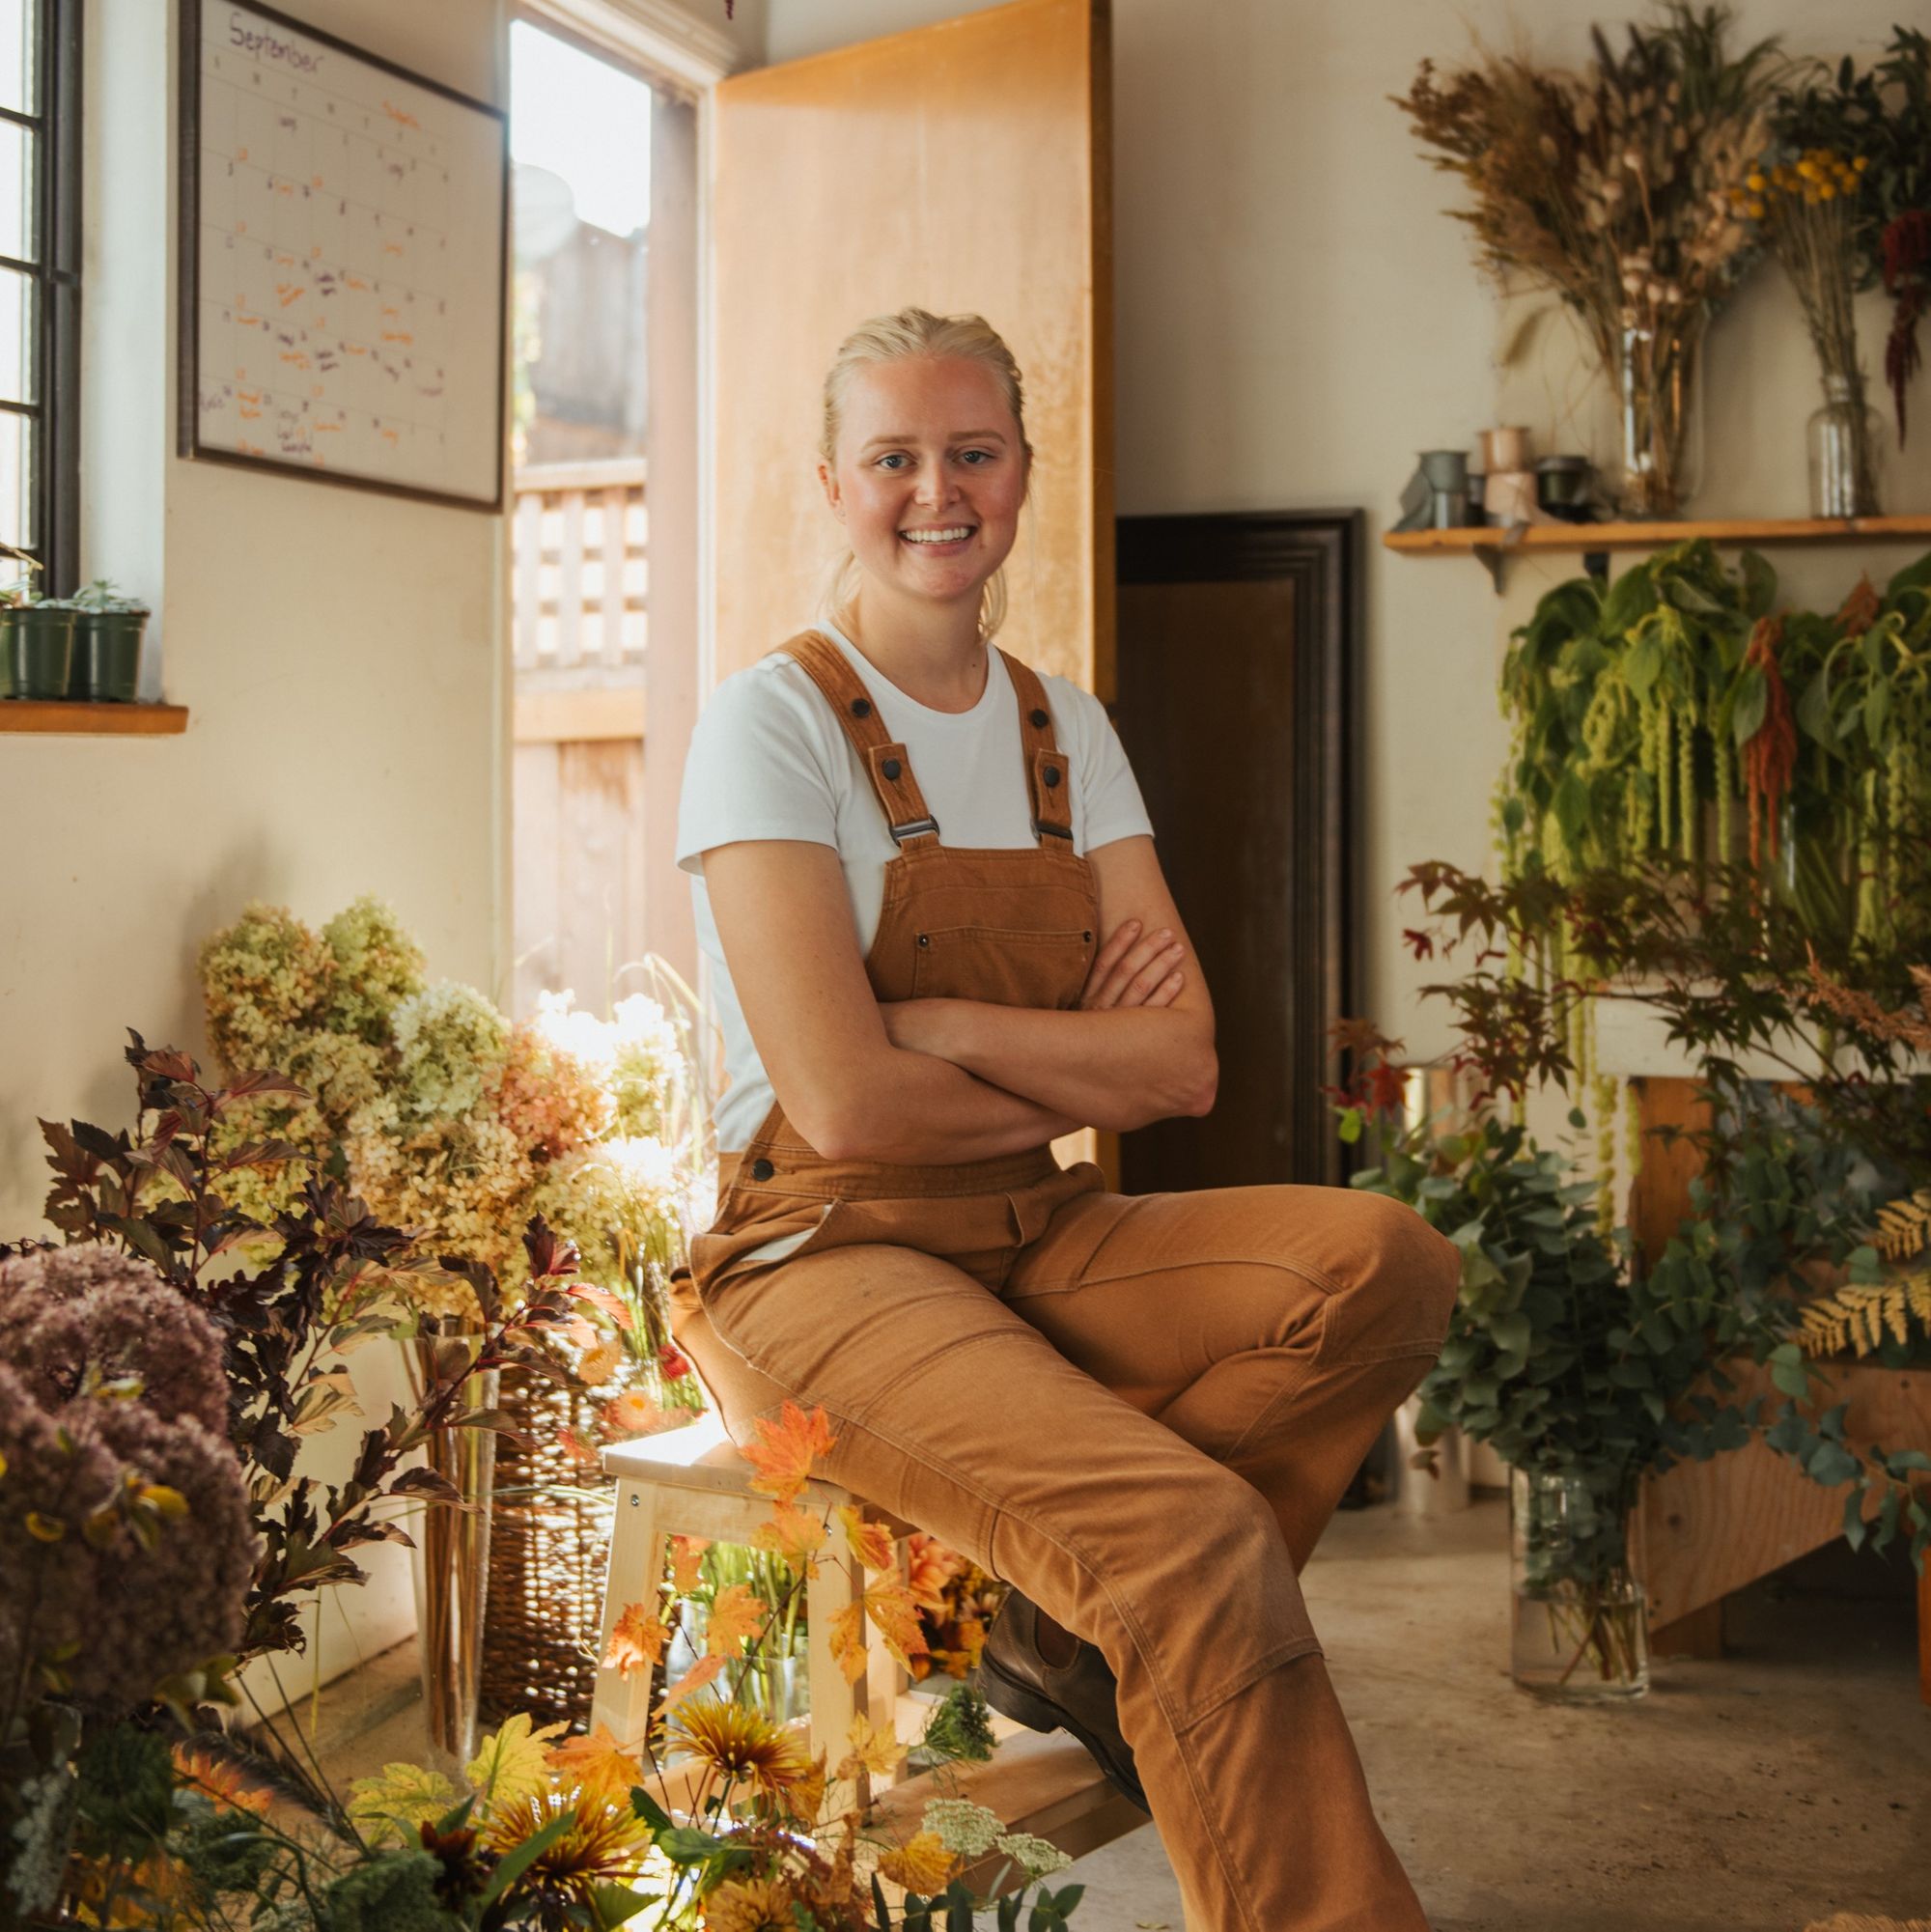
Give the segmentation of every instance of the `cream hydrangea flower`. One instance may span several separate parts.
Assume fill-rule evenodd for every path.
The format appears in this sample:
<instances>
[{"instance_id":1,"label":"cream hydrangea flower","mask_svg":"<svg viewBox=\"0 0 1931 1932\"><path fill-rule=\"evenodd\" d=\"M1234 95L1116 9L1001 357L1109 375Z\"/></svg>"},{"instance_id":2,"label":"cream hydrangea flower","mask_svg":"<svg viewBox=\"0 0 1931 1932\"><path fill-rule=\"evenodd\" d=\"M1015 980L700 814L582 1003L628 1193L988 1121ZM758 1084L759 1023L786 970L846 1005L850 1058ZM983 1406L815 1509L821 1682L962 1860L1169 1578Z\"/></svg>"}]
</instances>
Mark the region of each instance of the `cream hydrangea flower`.
<instances>
[{"instance_id":1,"label":"cream hydrangea flower","mask_svg":"<svg viewBox=\"0 0 1931 1932\"><path fill-rule=\"evenodd\" d=\"M457 982L442 979L399 1002L391 1022L397 1057L394 1088L402 1119L428 1120L464 1116L481 1105L488 1087L504 1071L511 1029L501 1014L481 993Z\"/></svg>"}]
</instances>

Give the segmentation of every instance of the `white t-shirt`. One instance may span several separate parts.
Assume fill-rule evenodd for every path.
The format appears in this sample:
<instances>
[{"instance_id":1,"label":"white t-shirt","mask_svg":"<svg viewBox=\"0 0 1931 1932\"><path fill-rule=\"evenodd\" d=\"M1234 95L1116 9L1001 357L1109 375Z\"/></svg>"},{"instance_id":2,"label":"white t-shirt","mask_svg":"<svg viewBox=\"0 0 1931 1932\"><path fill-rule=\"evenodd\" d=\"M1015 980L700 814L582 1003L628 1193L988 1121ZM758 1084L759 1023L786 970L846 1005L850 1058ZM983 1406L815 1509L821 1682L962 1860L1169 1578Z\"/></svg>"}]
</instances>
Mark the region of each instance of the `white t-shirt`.
<instances>
[{"instance_id":1,"label":"white t-shirt","mask_svg":"<svg viewBox=\"0 0 1931 1932\"><path fill-rule=\"evenodd\" d=\"M759 839L803 840L834 847L844 870L860 954L869 953L881 916L884 866L897 854L877 796L830 704L796 659L773 652L728 678L714 691L695 727L684 772L676 844L677 863L691 875L698 945L708 960L725 1049L727 1086L715 1109L716 1145L725 1153L743 1149L763 1122L774 1097L731 984L703 881L703 853L718 845ZM987 688L969 712L946 713L920 704L885 679L837 629L814 625L846 654L893 741L901 742L945 845L991 849L1033 846L1017 695L999 651L990 651ZM1100 700L1064 678L1043 675L1055 739L1070 765L1073 847L1079 854L1152 828L1122 746Z\"/></svg>"}]
</instances>

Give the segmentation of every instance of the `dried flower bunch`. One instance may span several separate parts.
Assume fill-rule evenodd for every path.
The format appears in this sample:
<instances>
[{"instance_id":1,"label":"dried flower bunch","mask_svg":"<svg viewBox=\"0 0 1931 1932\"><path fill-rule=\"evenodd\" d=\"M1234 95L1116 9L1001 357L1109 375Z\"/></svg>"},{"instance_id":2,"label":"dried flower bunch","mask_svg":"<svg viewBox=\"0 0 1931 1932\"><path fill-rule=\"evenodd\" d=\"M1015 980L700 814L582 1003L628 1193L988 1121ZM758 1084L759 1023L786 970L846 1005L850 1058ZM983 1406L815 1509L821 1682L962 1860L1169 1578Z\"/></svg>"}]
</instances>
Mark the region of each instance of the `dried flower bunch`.
<instances>
[{"instance_id":1,"label":"dried flower bunch","mask_svg":"<svg viewBox=\"0 0 1931 1932\"><path fill-rule=\"evenodd\" d=\"M1752 264L1758 242L1732 201L1765 146L1778 60L1775 39L1731 55L1725 44L1731 11L1720 5L1698 10L1675 0L1653 26L1631 23L1622 54L1593 29L1594 59L1581 74L1539 67L1522 56L1482 52L1472 65L1441 73L1425 60L1408 96L1394 98L1438 166L1464 179L1473 205L1450 212L1472 227L1482 266L1507 287L1519 284L1548 292L1578 319L1610 381L1622 387L1630 354L1639 353L1644 388L1673 391L1666 422L1637 424L1633 441L1665 473L1651 481L1629 480L1639 513L1671 514L1690 351Z\"/></svg>"},{"instance_id":2,"label":"dried flower bunch","mask_svg":"<svg viewBox=\"0 0 1931 1932\"><path fill-rule=\"evenodd\" d=\"M1878 231L1874 197L1867 193L1874 130L1884 118L1875 75L1857 76L1847 56L1831 81L1815 74L1779 93L1773 122L1773 142L1731 204L1764 233L1796 291L1831 401L1841 408L1850 448L1849 507L1855 514L1877 514L1877 485L1855 318L1855 294L1875 281Z\"/></svg>"},{"instance_id":3,"label":"dried flower bunch","mask_svg":"<svg viewBox=\"0 0 1931 1932\"><path fill-rule=\"evenodd\" d=\"M1434 63L1425 60L1410 95L1396 98L1440 167L1463 177L1473 193L1473 208L1453 211L1475 230L1483 265L1505 281L1517 275L1554 294L1581 317L1605 363L1613 363L1622 331L1698 308L1714 313L1751 264L1752 238L1731 203L1767 141L1777 42L1765 40L1733 58L1724 48L1730 10L1677 4L1655 28L1631 23L1621 57L1595 29L1595 60L1581 75L1534 67L1522 57L1489 55L1438 80Z\"/></svg>"},{"instance_id":4,"label":"dried flower bunch","mask_svg":"<svg viewBox=\"0 0 1931 1932\"><path fill-rule=\"evenodd\" d=\"M238 1845L230 1805L198 1749L170 1765L165 1730L208 1722L203 1706L244 1699L254 1707L258 1777L307 1807L311 1839L341 1808L235 1666L304 1647L297 1604L323 1585L363 1581L354 1552L375 1540L408 1541L393 1516L404 1503L455 1499L432 1470L406 1467L466 1400L470 1378L507 1371L571 1379L552 1342L574 1324L576 1251L536 1221L526 1233L525 1300L505 1307L489 1269L457 1256L424 1257L330 1179L311 1179L271 1225L250 1217L223 1192L236 1175L288 1164L293 1147L234 1134L228 1117L260 1097L306 1098L278 1073L254 1071L225 1090L205 1085L191 1058L134 1037L126 1054L140 1092L133 1132L42 1121L54 1178L44 1212L69 1247L31 1240L0 1246L0 1918L50 1924L200 1925L239 1922L209 1910L209 1892L247 1889L273 1864L302 1866L311 1845L273 1830ZM395 1279L420 1270L460 1273L485 1319L477 1334L436 1349L419 1402L364 1432L346 1480L324 1484L294 1470L298 1441L357 1413L339 1353L396 1316L385 1301ZM273 1917L287 1926L400 1923L357 1917L363 1891L394 1878L354 1865L324 1910Z\"/></svg>"},{"instance_id":5,"label":"dried flower bunch","mask_svg":"<svg viewBox=\"0 0 1931 1932\"><path fill-rule=\"evenodd\" d=\"M139 1703L239 1647L258 1546L240 1467L229 1446L221 1340L207 1314L172 1293L149 1263L104 1246L81 1246L0 1261L0 1740L9 1736L27 1706L50 1695L87 1707Z\"/></svg>"},{"instance_id":6,"label":"dried flower bunch","mask_svg":"<svg viewBox=\"0 0 1931 1932\"><path fill-rule=\"evenodd\" d=\"M648 963L656 991L620 999L607 1022L576 1008L570 994L543 994L534 1020L514 1024L484 994L452 980L427 981L422 954L386 906L364 897L315 933L286 909L256 904L202 947L201 968L211 1040L231 1070L268 1064L291 1068L309 1097L263 1101L247 1131L273 1134L352 1185L378 1217L488 1267L508 1286L523 1277L522 1225L536 1214L579 1243L584 1278L607 1291L582 1334L579 1366L588 1386L618 1386L640 1367L649 1389L631 1392L626 1433L652 1426L660 1394L682 1407L702 1406L685 1363L668 1346L662 1291L703 1200L712 1159L692 1036L693 996L659 961ZM405 1285L420 1313L474 1327L478 1308L461 1275L417 1274ZM285 1173L266 1184L264 1207L277 1208L293 1185Z\"/></svg>"}]
</instances>

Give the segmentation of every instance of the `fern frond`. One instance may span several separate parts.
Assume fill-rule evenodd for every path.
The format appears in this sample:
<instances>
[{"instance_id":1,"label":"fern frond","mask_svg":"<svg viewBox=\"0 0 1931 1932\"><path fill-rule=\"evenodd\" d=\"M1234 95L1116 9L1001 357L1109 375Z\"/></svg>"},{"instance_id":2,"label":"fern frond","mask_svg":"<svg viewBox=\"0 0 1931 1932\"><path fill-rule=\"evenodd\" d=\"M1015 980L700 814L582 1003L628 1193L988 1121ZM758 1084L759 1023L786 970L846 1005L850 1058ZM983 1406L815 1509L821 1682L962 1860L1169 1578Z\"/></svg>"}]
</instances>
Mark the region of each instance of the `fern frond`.
<instances>
[{"instance_id":1,"label":"fern frond","mask_svg":"<svg viewBox=\"0 0 1931 1932\"><path fill-rule=\"evenodd\" d=\"M1903 1345L1909 1342L1914 1320L1922 1337L1931 1337L1931 1269L1897 1275L1877 1283L1847 1285L1804 1306L1799 1335L1807 1355L1828 1355L1847 1352L1861 1356L1878 1349L1888 1334Z\"/></svg>"},{"instance_id":2,"label":"fern frond","mask_svg":"<svg viewBox=\"0 0 1931 1932\"><path fill-rule=\"evenodd\" d=\"M1878 1228L1872 1243L1883 1257L1893 1262L1907 1260L1931 1247L1931 1188L1917 1190L1911 1197L1887 1203L1878 1210Z\"/></svg>"}]
</instances>

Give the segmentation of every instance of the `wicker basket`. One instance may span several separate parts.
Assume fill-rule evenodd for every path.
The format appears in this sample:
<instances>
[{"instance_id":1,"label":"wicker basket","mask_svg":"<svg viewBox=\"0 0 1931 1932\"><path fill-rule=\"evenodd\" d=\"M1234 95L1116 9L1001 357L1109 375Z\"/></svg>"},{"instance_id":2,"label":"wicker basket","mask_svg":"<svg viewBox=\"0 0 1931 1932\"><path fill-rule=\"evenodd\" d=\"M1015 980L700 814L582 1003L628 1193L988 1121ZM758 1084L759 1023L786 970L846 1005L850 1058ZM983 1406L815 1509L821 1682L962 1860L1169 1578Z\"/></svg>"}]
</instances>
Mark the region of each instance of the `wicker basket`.
<instances>
[{"instance_id":1,"label":"wicker basket","mask_svg":"<svg viewBox=\"0 0 1931 1932\"><path fill-rule=\"evenodd\" d=\"M587 1724L594 1695L602 1592L614 1514L615 1483L596 1469L581 1470L562 1444L566 1428L584 1441L594 1436L594 1416L609 1393L592 1397L529 1376L506 1377L501 1405L529 1446L498 1437L480 1693L483 1715L493 1723L520 1710L540 1723L563 1721L578 1727Z\"/></svg>"}]
</instances>

